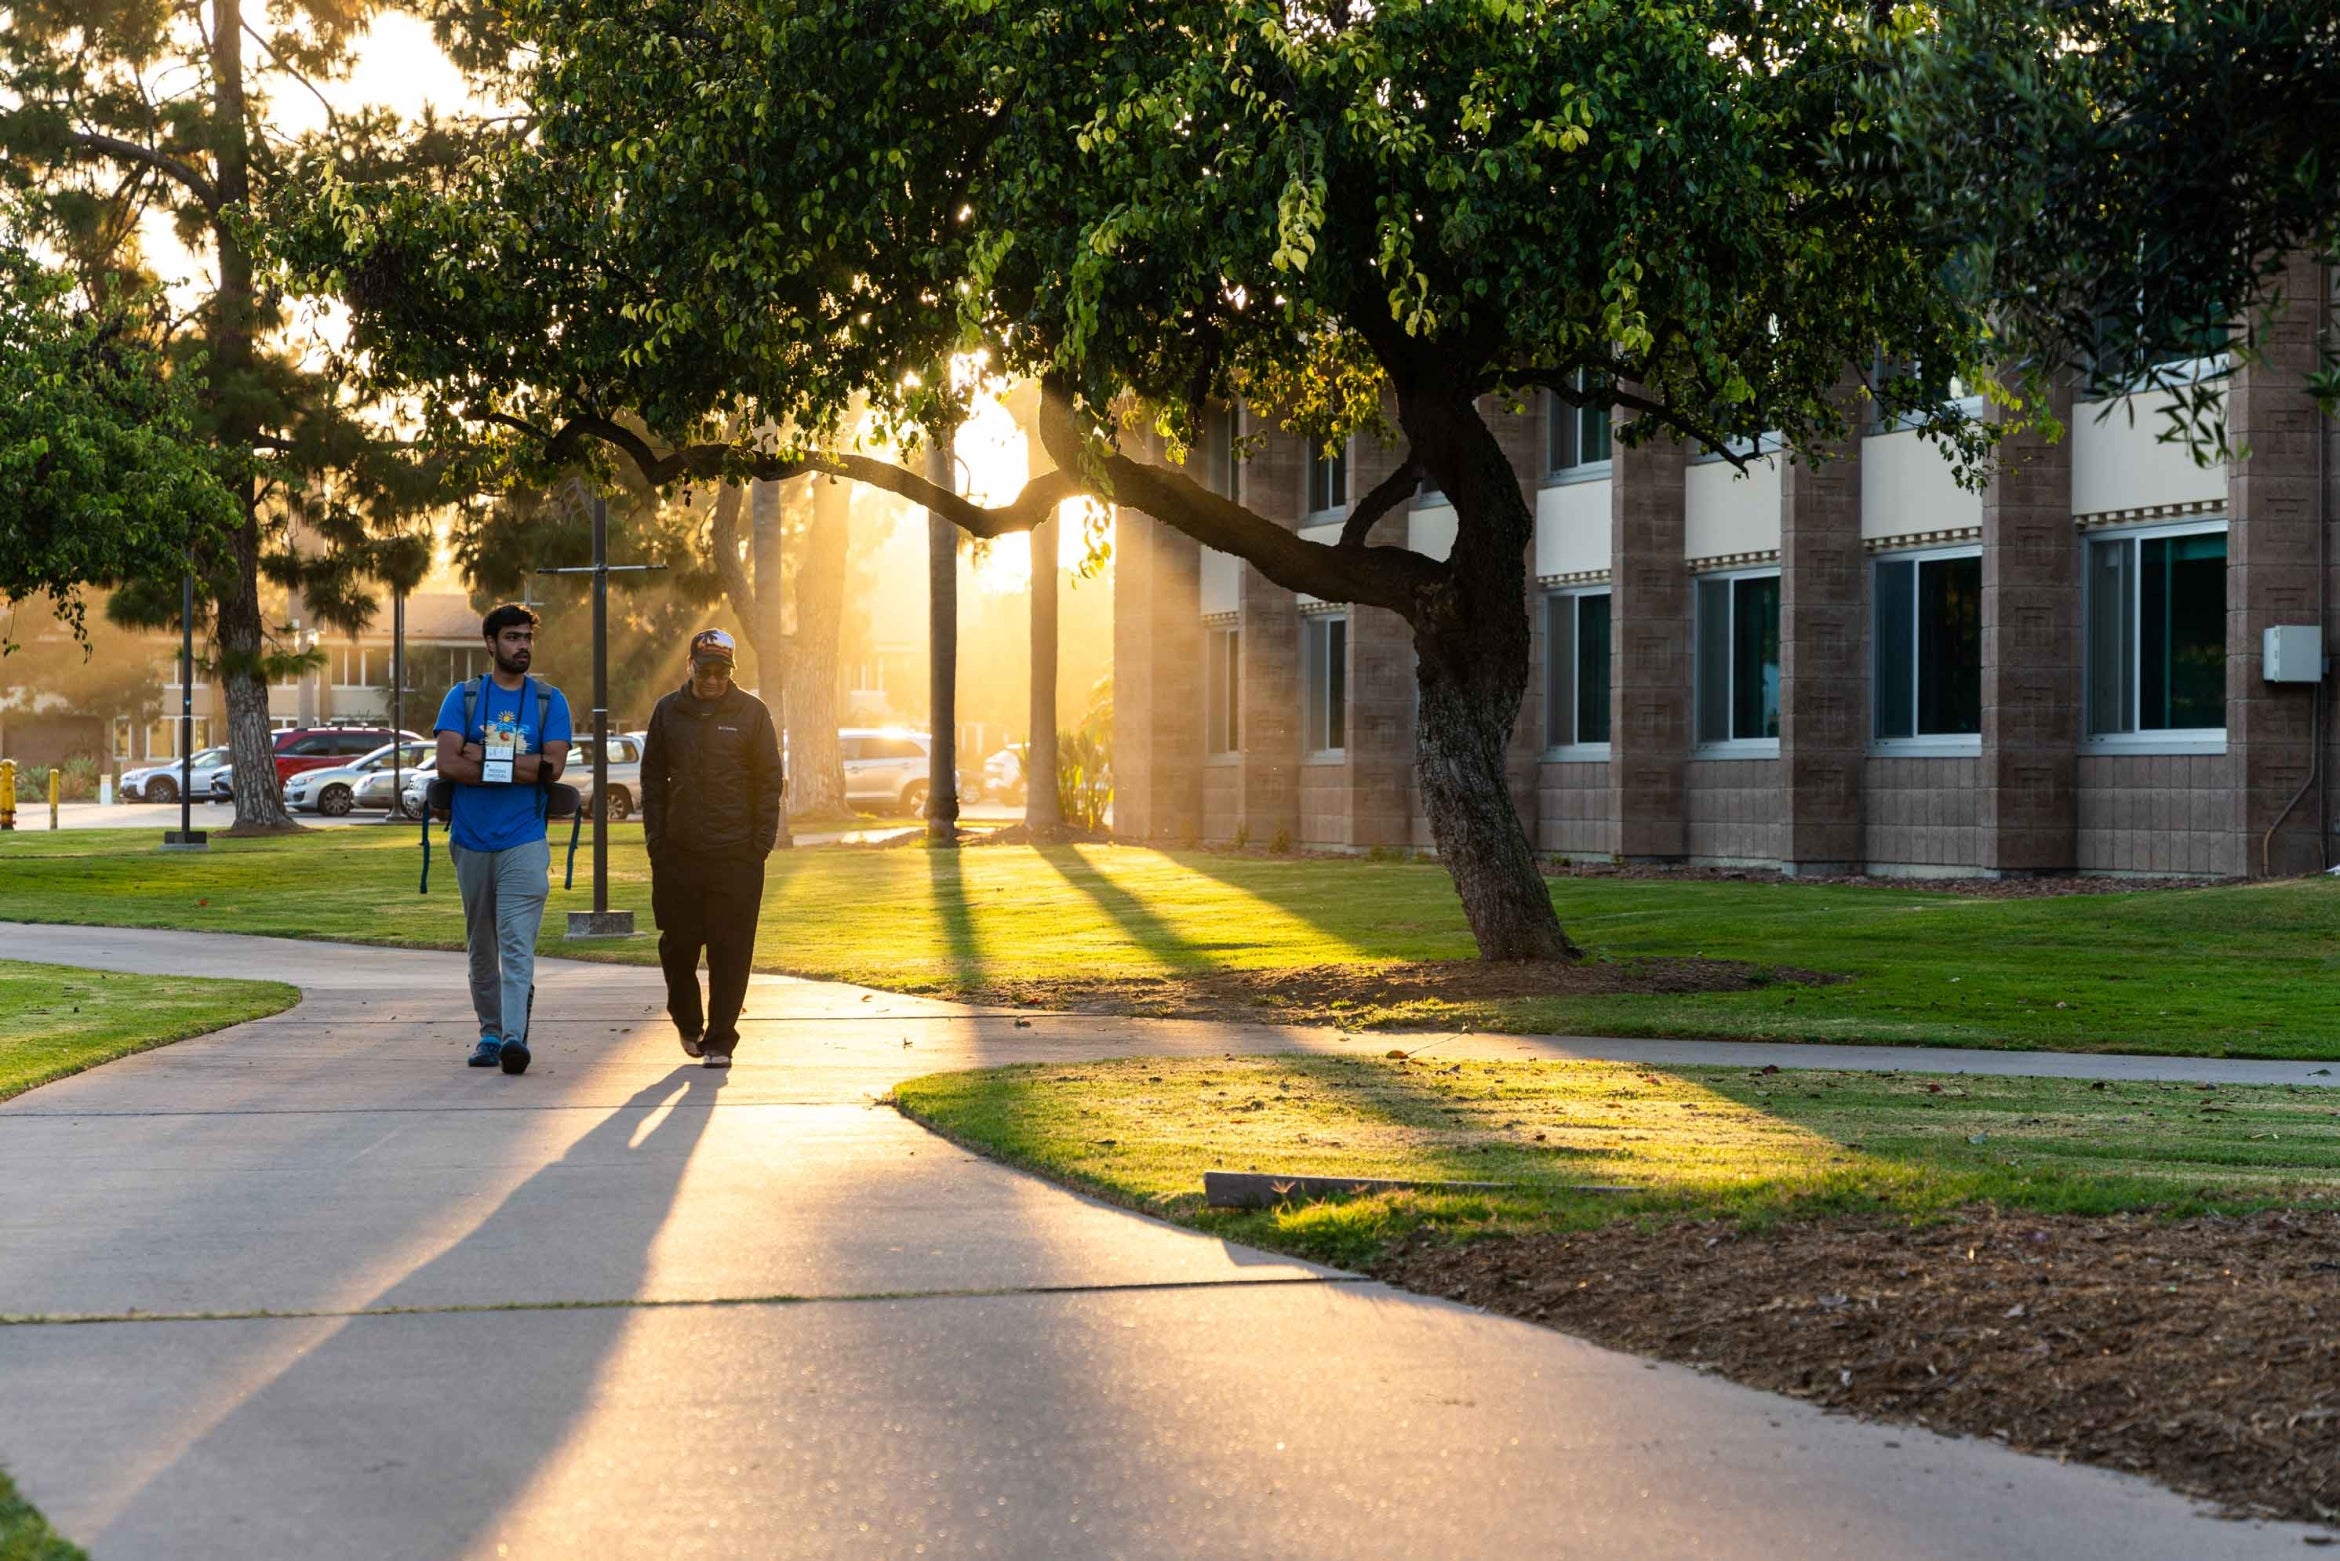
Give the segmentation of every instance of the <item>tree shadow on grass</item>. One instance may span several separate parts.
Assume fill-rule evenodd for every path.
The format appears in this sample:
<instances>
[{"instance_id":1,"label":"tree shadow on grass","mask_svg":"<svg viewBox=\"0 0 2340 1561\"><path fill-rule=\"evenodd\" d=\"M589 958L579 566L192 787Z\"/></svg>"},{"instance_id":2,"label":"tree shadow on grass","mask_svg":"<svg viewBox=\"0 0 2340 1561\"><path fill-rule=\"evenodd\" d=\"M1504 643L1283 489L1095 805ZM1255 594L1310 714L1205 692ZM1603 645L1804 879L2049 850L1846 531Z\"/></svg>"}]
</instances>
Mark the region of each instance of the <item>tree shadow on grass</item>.
<instances>
[{"instance_id":1,"label":"tree shadow on grass","mask_svg":"<svg viewBox=\"0 0 2340 1561\"><path fill-rule=\"evenodd\" d=\"M512 1190L477 1228L366 1305L362 1311L410 1313L351 1317L196 1437L94 1540L100 1551L240 1555L312 1553L327 1534L337 1554L472 1554L491 1524L526 1491L588 1417L599 1377L634 1313L622 1303L640 1296L652 1252L725 1077L687 1066L643 1089ZM177 1324L189 1329L303 1327L296 1322ZM497 1143L483 1145L481 1178L491 1181ZM287 1196L317 1196L318 1189L287 1188Z\"/></svg>"},{"instance_id":2,"label":"tree shadow on grass","mask_svg":"<svg viewBox=\"0 0 2340 1561\"><path fill-rule=\"evenodd\" d=\"M1133 944L1174 973L1209 971L1223 968L1225 963L1212 952L1194 944L1171 923L1130 891L1111 881L1068 845L1036 849L1035 856L1118 925Z\"/></svg>"},{"instance_id":3,"label":"tree shadow on grass","mask_svg":"<svg viewBox=\"0 0 2340 1561\"><path fill-rule=\"evenodd\" d=\"M930 880L930 902L947 951L951 975L964 986L979 986L987 974L981 942L967 894L963 862L958 850L932 849L924 851Z\"/></svg>"}]
</instances>

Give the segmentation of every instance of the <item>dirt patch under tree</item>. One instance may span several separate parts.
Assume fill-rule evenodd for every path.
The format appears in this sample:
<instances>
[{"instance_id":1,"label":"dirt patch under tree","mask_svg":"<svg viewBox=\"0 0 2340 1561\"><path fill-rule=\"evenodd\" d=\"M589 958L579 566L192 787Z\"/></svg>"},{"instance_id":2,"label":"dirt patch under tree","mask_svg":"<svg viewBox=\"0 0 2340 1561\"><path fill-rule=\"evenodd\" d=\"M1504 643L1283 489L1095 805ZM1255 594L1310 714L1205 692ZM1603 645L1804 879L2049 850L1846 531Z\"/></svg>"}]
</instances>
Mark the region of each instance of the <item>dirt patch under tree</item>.
<instances>
[{"instance_id":1,"label":"dirt patch under tree","mask_svg":"<svg viewBox=\"0 0 2340 1561\"><path fill-rule=\"evenodd\" d=\"M1801 1222L1757 1232L1697 1222L1401 1248L1376 1267L1380 1278L1868 1417L1997 1439L2019 1449L2143 1474L2241 1513L2326 1523L2340 1517L2340 1212L2295 1211L2159 1222L2148 1216L2074 1217L1977 1213L1920 1228L1874 1221Z\"/></svg>"},{"instance_id":2,"label":"dirt patch under tree","mask_svg":"<svg viewBox=\"0 0 2340 1561\"><path fill-rule=\"evenodd\" d=\"M1807 985L1834 984L1845 977L1727 960L1685 957L1547 962L1421 961L1368 966L1334 965L1264 969L1203 969L1166 975L1078 977L987 981L980 994L989 1000L1035 1007L1172 1017L1289 1023L1343 1023L1359 1012L1432 1002L1458 1005L1503 999L1738 992L1786 982Z\"/></svg>"}]
</instances>

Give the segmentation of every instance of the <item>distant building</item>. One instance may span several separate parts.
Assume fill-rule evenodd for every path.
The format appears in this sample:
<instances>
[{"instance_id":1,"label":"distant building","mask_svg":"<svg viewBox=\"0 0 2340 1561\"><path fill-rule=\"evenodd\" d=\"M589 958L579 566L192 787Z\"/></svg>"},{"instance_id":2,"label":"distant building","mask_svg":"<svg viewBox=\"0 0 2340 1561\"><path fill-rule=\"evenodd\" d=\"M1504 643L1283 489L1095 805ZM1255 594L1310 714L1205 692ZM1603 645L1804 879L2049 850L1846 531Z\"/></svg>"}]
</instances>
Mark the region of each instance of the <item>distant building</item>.
<instances>
[{"instance_id":1,"label":"distant building","mask_svg":"<svg viewBox=\"0 0 2340 1561\"><path fill-rule=\"evenodd\" d=\"M1510 753L1513 797L1538 849L1565 858L1926 875L2091 872L2258 875L2312 870L2324 862L2322 794L2340 748L2317 755L2319 656L2304 683L2269 681L2264 631L2323 624L2318 443L2331 433L2303 387L2316 362L2313 311L2293 309L2225 391L2236 460L2198 468L2149 405L2072 407L2064 441L2015 440L1984 491L1962 490L1937 448L1905 428L1871 427L1825 465L1766 449L1749 473L1677 444L1613 449L1608 426L1553 399L1520 415L1489 413L1537 517L1531 580L1534 662ZM1116 829L1158 842L1274 839L1332 850L1431 844L1415 782L1411 631L1393 613L1299 596L1143 515L1122 510L1116 542ZM1399 457L1362 439L1331 461L1272 429L1260 454L1239 464L1206 451L1216 484L1304 535L1325 540ZM1428 492L1379 522L1370 540L1445 556L1455 512Z\"/></svg>"}]
</instances>

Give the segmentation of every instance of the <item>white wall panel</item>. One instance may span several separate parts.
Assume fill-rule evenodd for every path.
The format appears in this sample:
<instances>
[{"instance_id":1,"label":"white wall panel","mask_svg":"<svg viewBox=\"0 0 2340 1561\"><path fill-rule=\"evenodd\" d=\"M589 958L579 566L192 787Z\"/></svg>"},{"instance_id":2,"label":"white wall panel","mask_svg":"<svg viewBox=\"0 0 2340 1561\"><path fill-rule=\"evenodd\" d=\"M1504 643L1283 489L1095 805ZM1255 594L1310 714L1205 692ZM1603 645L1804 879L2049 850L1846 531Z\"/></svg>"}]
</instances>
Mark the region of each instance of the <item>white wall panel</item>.
<instances>
[{"instance_id":1,"label":"white wall panel","mask_svg":"<svg viewBox=\"0 0 2340 1561\"><path fill-rule=\"evenodd\" d=\"M1607 571L1611 565L1611 483L1609 479L1547 485L1538 491L1535 560L1536 575L1542 577Z\"/></svg>"},{"instance_id":2,"label":"white wall panel","mask_svg":"<svg viewBox=\"0 0 2340 1561\"><path fill-rule=\"evenodd\" d=\"M1200 549L1199 578L1200 612L1206 616L1236 612L1239 605L1239 584L1242 561L1233 555L1204 547Z\"/></svg>"},{"instance_id":3,"label":"white wall panel","mask_svg":"<svg viewBox=\"0 0 2340 1561\"><path fill-rule=\"evenodd\" d=\"M1952 466L1939 447L1911 431L1866 437L1861 446L1862 537L1879 538L1968 529L1981 526L1981 495L1958 486Z\"/></svg>"},{"instance_id":4,"label":"white wall panel","mask_svg":"<svg viewBox=\"0 0 2340 1561\"><path fill-rule=\"evenodd\" d=\"M1778 456L1764 458L1743 473L1725 460L1694 462L1687 469L1685 497L1685 556L1694 559L1778 550L1781 536L1781 480Z\"/></svg>"},{"instance_id":5,"label":"white wall panel","mask_svg":"<svg viewBox=\"0 0 2340 1561\"><path fill-rule=\"evenodd\" d=\"M1450 504L1415 508L1407 517L1407 546L1410 550L1441 561L1450 556L1458 530L1458 515Z\"/></svg>"},{"instance_id":6,"label":"white wall panel","mask_svg":"<svg viewBox=\"0 0 2340 1561\"><path fill-rule=\"evenodd\" d=\"M2224 502L2227 489L2227 467L2218 462L2205 469L2195 465L2184 442L2162 443L2155 437L2169 422L2145 397L2131 397L2111 405L2110 417L2103 417L2107 403L2081 403L2074 408L2070 437L2073 441L2073 510L2078 515L2185 503Z\"/></svg>"}]
</instances>

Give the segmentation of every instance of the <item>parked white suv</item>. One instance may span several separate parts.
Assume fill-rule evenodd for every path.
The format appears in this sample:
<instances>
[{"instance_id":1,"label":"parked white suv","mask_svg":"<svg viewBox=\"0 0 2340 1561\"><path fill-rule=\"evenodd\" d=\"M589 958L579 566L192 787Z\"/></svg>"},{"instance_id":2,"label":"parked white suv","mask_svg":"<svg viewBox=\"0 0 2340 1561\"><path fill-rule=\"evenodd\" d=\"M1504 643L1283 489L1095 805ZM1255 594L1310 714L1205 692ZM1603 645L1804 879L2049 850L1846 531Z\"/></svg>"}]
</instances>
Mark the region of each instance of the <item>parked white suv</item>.
<instances>
[{"instance_id":1,"label":"parked white suv","mask_svg":"<svg viewBox=\"0 0 2340 1561\"><path fill-rule=\"evenodd\" d=\"M182 770L178 759L122 771L118 792L124 800L174 804L178 799ZM190 796L199 801L210 797L213 776L230 761L230 750L224 746L199 750L190 758Z\"/></svg>"},{"instance_id":2,"label":"parked white suv","mask_svg":"<svg viewBox=\"0 0 2340 1561\"><path fill-rule=\"evenodd\" d=\"M847 728L838 732L848 802L877 810L897 810L914 815L923 811L930 791L931 738L927 733L901 728ZM971 798L970 777L962 770L958 787L962 799Z\"/></svg>"}]
</instances>

